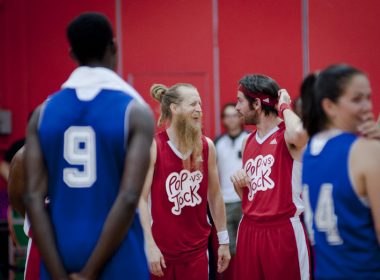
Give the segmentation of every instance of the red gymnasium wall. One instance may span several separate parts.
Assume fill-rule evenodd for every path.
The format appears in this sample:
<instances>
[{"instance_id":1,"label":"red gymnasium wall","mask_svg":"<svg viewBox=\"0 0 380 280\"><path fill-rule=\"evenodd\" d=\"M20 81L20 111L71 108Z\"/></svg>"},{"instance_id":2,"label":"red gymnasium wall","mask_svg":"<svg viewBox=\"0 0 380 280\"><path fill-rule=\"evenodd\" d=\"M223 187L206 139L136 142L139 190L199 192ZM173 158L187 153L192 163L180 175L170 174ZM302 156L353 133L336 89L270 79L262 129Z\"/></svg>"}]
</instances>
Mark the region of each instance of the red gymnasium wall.
<instances>
[{"instance_id":1,"label":"red gymnasium wall","mask_svg":"<svg viewBox=\"0 0 380 280\"><path fill-rule=\"evenodd\" d=\"M228 101L235 101L237 81L244 75L250 73L263 73L273 77L295 97L303 77L303 21L308 18L308 28L310 70L315 70L335 62L351 63L366 71L370 77L373 89L374 110L376 115L380 112L380 98L377 93L380 88L380 53L376 51L380 43L380 29L377 23L380 13L380 2L376 0L270 0L233 0L167 0L163 1L147 0L122 0L108 1L96 0L38 1L33 3L26 0L0 0L0 108L12 111L13 130L11 135L0 135L0 157L9 144L24 135L28 113L51 93L57 90L75 67L68 55L68 46L65 35L66 24L75 16L84 11L97 11L105 13L115 26L120 26L118 39L122 56L119 70L123 77L134 85L157 111L158 105L149 96L149 89L152 83L162 83L169 85L179 82L190 82L198 87L203 101L205 133L213 138L220 130L219 115L221 105ZM309 8L309 14L303 14L302 9L306 3Z\"/></svg>"},{"instance_id":2,"label":"red gymnasium wall","mask_svg":"<svg viewBox=\"0 0 380 280\"><path fill-rule=\"evenodd\" d=\"M380 10L380 1L376 0L354 1L356 0L309 0L310 10L309 18L310 30L310 66L313 71L327 66L333 63L345 62L353 65L364 71L368 74L371 84L375 116L378 117L380 110L380 52L378 51L380 44L380 30L379 26Z\"/></svg>"}]
</instances>

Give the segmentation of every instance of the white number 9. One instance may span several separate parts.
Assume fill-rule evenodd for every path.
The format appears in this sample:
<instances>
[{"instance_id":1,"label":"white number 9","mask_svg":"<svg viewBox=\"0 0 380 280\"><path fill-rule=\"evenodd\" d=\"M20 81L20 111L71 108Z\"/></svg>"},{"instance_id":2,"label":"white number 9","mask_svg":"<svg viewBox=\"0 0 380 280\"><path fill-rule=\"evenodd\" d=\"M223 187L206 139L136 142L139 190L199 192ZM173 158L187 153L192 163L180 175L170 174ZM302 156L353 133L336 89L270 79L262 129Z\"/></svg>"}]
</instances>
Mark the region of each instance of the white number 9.
<instances>
[{"instance_id":1,"label":"white number 9","mask_svg":"<svg viewBox=\"0 0 380 280\"><path fill-rule=\"evenodd\" d=\"M64 157L67 162L72 165L83 165L83 171L75 167L68 167L63 169L63 180L69 187L76 188L86 188L91 187L96 180L96 147L95 132L91 126L71 126L64 132Z\"/></svg>"}]
</instances>

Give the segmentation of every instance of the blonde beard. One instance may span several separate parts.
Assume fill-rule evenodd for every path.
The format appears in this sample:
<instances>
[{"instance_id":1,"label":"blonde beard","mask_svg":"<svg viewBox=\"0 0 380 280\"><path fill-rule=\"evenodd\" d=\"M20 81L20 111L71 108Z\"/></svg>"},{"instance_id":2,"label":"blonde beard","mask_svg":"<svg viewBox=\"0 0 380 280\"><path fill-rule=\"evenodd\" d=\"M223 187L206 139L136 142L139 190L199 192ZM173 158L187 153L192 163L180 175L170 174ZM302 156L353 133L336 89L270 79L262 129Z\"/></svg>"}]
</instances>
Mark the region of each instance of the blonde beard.
<instances>
[{"instance_id":1,"label":"blonde beard","mask_svg":"<svg viewBox=\"0 0 380 280\"><path fill-rule=\"evenodd\" d=\"M183 114L178 116L176 122L174 126L175 133L178 139L179 146L179 150L184 154L192 153L188 159L184 160L184 164L185 168L190 169L199 169L200 164L202 161L202 142L201 138L202 134L201 126L197 126L192 124L190 118Z\"/></svg>"}]
</instances>

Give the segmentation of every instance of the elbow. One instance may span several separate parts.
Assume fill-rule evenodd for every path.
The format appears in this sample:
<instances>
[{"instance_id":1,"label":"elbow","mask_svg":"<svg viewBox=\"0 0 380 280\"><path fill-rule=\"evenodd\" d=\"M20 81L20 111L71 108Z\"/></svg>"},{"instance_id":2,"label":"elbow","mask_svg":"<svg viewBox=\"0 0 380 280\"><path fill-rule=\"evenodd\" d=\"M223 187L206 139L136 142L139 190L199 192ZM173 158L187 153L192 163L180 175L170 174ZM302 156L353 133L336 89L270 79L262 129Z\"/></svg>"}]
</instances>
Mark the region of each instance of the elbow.
<instances>
[{"instance_id":1,"label":"elbow","mask_svg":"<svg viewBox=\"0 0 380 280\"><path fill-rule=\"evenodd\" d=\"M28 209L32 203L33 199L30 193L26 191L22 196L22 200L26 208Z\"/></svg>"},{"instance_id":2,"label":"elbow","mask_svg":"<svg viewBox=\"0 0 380 280\"><path fill-rule=\"evenodd\" d=\"M119 194L119 199L124 206L126 211L132 210L136 209L139 203L140 199L140 193L132 192L127 192L123 191L123 192Z\"/></svg>"},{"instance_id":3,"label":"elbow","mask_svg":"<svg viewBox=\"0 0 380 280\"><path fill-rule=\"evenodd\" d=\"M306 132L303 128L299 128L294 131L293 130L292 136L292 140L290 141L294 146L298 148L302 148L306 145L308 140L308 136Z\"/></svg>"}]
</instances>

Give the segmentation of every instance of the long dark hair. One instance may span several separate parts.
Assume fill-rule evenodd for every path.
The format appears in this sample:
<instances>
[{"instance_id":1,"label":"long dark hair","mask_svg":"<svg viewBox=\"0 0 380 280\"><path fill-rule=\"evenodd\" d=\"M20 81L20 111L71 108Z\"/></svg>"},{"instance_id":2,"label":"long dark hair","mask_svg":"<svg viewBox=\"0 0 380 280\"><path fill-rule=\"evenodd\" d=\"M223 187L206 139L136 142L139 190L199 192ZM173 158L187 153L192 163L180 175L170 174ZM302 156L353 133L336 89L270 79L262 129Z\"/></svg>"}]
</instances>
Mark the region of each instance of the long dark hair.
<instances>
[{"instance_id":1,"label":"long dark hair","mask_svg":"<svg viewBox=\"0 0 380 280\"><path fill-rule=\"evenodd\" d=\"M365 75L363 72L349 65L340 64L330 66L318 74L319 73L314 73L307 76L304 80L301 87L301 91L302 113L301 113L303 124L309 135L312 136L324 129L328 120L321 104L323 99L327 98L333 102L336 103L339 97L343 94L348 83L355 75Z\"/></svg>"}]
</instances>

